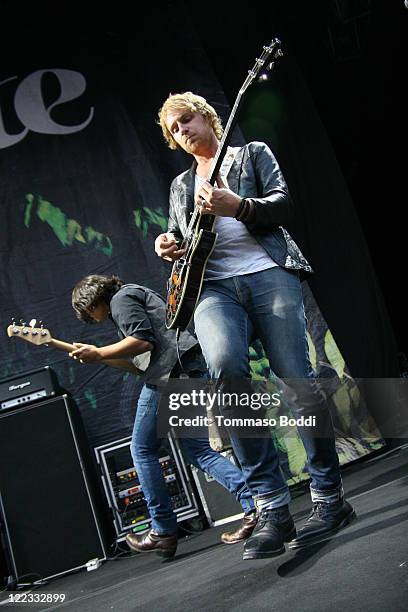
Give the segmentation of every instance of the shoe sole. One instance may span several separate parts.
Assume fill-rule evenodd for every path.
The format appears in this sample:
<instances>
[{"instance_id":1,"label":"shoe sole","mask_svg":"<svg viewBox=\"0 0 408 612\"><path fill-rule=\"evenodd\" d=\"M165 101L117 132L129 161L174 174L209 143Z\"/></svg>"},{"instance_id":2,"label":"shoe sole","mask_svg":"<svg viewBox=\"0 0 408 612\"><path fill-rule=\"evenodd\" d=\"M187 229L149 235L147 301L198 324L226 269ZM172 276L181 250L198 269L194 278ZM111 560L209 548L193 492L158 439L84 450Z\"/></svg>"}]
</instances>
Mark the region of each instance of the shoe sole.
<instances>
[{"instance_id":1,"label":"shoe sole","mask_svg":"<svg viewBox=\"0 0 408 612\"><path fill-rule=\"evenodd\" d=\"M295 541L289 542L288 546L290 550L296 550L305 548L328 540L330 539L343 528L352 522L357 516L354 509L350 514L346 516L340 524L334 529L324 535L302 542L297 542Z\"/></svg>"},{"instance_id":2,"label":"shoe sole","mask_svg":"<svg viewBox=\"0 0 408 612\"><path fill-rule=\"evenodd\" d=\"M130 548L132 552L136 553L143 554L155 553L165 561L170 561L174 559L175 557L176 551L173 552L163 551L159 549L145 550L141 550L134 548L132 548L128 547Z\"/></svg>"},{"instance_id":3,"label":"shoe sole","mask_svg":"<svg viewBox=\"0 0 408 612\"><path fill-rule=\"evenodd\" d=\"M243 560L252 560L257 559L272 558L280 555L286 552L284 544L282 547L273 551L262 552L250 551L244 551L243 556ZM293 539L296 535L296 530L295 528L284 538L284 542L288 542Z\"/></svg>"},{"instance_id":4,"label":"shoe sole","mask_svg":"<svg viewBox=\"0 0 408 612\"><path fill-rule=\"evenodd\" d=\"M285 546L282 546L281 548L275 551L263 552L244 552L243 555L243 560L250 560L257 559L272 558L280 555L284 553L285 553Z\"/></svg>"}]
</instances>

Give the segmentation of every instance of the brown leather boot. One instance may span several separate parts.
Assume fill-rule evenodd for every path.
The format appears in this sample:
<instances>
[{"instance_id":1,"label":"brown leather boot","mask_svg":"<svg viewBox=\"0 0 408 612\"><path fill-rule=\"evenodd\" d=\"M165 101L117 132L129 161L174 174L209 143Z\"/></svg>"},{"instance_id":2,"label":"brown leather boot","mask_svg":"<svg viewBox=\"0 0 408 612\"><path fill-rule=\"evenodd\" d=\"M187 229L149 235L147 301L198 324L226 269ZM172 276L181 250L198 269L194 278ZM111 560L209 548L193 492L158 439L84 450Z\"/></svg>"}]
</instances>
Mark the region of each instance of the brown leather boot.
<instances>
[{"instance_id":1,"label":"brown leather boot","mask_svg":"<svg viewBox=\"0 0 408 612\"><path fill-rule=\"evenodd\" d=\"M231 532L226 532L222 533L221 538L222 542L228 544L234 544L246 540L252 533L254 529L257 524L258 518L256 511L253 511L245 514L241 524L235 531Z\"/></svg>"},{"instance_id":2,"label":"brown leather boot","mask_svg":"<svg viewBox=\"0 0 408 612\"><path fill-rule=\"evenodd\" d=\"M169 559L174 557L177 547L177 534L171 535L162 535L158 534L152 529L142 535L128 534L126 537L126 542L131 550L137 552L148 552L155 551L165 558Z\"/></svg>"}]
</instances>

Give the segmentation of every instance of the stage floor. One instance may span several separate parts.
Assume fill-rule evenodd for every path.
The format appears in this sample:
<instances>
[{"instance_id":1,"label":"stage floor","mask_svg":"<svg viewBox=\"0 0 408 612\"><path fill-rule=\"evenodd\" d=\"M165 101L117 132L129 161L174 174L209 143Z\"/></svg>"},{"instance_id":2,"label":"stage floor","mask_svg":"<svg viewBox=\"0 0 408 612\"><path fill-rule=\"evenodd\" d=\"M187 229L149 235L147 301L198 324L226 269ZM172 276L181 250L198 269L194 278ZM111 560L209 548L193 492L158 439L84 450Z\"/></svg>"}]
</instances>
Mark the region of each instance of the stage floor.
<instances>
[{"instance_id":1,"label":"stage floor","mask_svg":"<svg viewBox=\"0 0 408 612\"><path fill-rule=\"evenodd\" d=\"M30 608L37 610L62 610L80 612L115 610L122 612L133 611L240 611L276 610L280 612L360 611L405 612L408 608L408 446L346 468L343 472L346 495L357 511L357 519L331 540L302 552L289 552L271 560L242 561L242 545L225 546L218 539L225 526L210 529L181 539L175 560L165 564L155 553L134 555L103 563L99 570L66 575L30 592L66 593L64 604L6 604L9 592L0 593L0 609ZM310 502L308 492L297 493L291 505L295 520L298 526L308 514Z\"/></svg>"}]
</instances>

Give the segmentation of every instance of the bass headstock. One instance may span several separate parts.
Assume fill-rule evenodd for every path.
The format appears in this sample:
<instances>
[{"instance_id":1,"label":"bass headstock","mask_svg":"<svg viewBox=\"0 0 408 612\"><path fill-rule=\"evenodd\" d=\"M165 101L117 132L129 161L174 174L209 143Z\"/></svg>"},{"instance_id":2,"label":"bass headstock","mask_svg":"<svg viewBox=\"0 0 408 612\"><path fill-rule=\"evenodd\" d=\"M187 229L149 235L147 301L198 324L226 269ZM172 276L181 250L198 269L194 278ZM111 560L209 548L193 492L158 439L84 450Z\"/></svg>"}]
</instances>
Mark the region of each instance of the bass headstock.
<instances>
[{"instance_id":1,"label":"bass headstock","mask_svg":"<svg viewBox=\"0 0 408 612\"><path fill-rule=\"evenodd\" d=\"M35 327L37 321L33 319L28 326L25 322L21 321L21 325L17 325L13 319L12 324L7 327L7 333L9 337L17 337L36 345L46 345L53 339L48 329L44 328L41 322L41 327Z\"/></svg>"}]
</instances>

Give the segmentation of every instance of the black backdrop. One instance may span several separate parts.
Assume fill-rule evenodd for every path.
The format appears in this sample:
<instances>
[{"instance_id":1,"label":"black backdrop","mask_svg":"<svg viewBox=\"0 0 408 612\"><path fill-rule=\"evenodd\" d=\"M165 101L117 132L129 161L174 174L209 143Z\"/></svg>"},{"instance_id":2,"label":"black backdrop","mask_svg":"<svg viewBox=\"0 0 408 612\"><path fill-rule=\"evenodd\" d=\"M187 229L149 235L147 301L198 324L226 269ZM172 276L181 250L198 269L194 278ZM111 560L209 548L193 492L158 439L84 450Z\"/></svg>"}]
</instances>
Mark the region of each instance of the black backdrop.
<instances>
[{"instance_id":1,"label":"black backdrop","mask_svg":"<svg viewBox=\"0 0 408 612\"><path fill-rule=\"evenodd\" d=\"M263 44L275 35L283 39L285 55L270 83L250 89L242 114L240 128L247 139L266 140L277 153L297 205L299 222L292 230L317 272L309 283L353 376L395 376L397 349L381 292L385 291L395 330L405 347L399 328L403 307L396 308L400 289L392 278L394 269L403 263L402 230L398 222L400 210L395 194L398 178L397 156L389 146L389 132L399 127L397 110L404 110L396 95L389 102L390 54L397 57L403 43L401 28L408 15L403 6L386 9L383 2L358 2L361 15L346 13L352 2L271 2L256 13L250 4L238 11L231 3L209 4L204 12L180 1L167 1L150 8L113 8L86 18L75 3L57 8L51 5L22 10L8 2L2 2L3 28L8 31L2 41L0 149L2 222L0 226L1 288L1 327L4 331L12 316L19 320L42 319L55 338L103 343L117 340L110 326L96 328L78 323L69 304L73 284L86 273L117 273L127 281L136 281L162 292L169 267L154 256L153 242L166 220L168 187L172 177L186 167L186 157L167 150L155 122L159 106L169 92L191 89L207 97L225 119L239 86ZM126 434L131 426L137 381L118 372L71 363L65 355L2 336L0 377L46 364L53 365L63 386L75 394L93 445ZM337 31L351 22L358 39ZM394 91L398 89L398 73L392 81ZM374 217L374 231L368 225ZM382 39L377 38L381 23Z\"/></svg>"}]
</instances>

